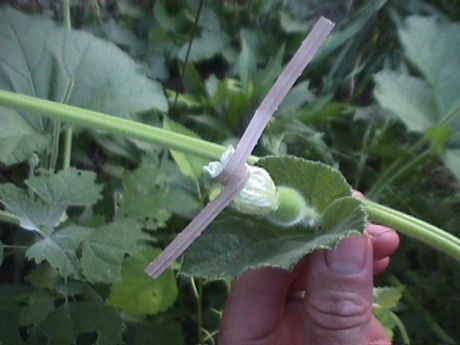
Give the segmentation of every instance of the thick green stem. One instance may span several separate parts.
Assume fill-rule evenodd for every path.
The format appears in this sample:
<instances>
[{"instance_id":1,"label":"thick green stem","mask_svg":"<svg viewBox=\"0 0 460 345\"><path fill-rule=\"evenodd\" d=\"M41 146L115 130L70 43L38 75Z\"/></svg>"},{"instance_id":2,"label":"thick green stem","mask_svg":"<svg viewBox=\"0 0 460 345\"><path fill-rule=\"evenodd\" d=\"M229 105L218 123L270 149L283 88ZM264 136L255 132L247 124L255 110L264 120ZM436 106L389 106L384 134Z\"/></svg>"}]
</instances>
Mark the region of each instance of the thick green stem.
<instances>
[{"instance_id":1,"label":"thick green stem","mask_svg":"<svg viewBox=\"0 0 460 345\"><path fill-rule=\"evenodd\" d=\"M442 252L443 252L460 261L460 239L451 234L444 231L430 224L411 216L384 206L378 204L368 200L363 201L370 219L381 224L397 229L399 232L416 239Z\"/></svg>"},{"instance_id":2,"label":"thick green stem","mask_svg":"<svg viewBox=\"0 0 460 345\"><path fill-rule=\"evenodd\" d=\"M63 165L63 169L67 169L70 165L72 146L72 141L73 131L72 127L68 127L65 132ZM70 0L64 0L63 4L64 22L65 26L68 31L72 29L71 19L70 4Z\"/></svg>"},{"instance_id":3,"label":"thick green stem","mask_svg":"<svg viewBox=\"0 0 460 345\"><path fill-rule=\"evenodd\" d=\"M209 159L218 159L225 149L220 145L179 134L163 129L124 119L89 110L37 98L0 90L0 105L34 113L73 124L96 130L106 131L110 133L157 144L164 147L188 153ZM415 218L387 207L382 206L373 202L366 200L364 204L371 220L396 229L402 233L419 240L455 258L460 261L460 239L434 226ZM259 159L254 156L250 156L249 163L253 164Z\"/></svg>"},{"instance_id":4,"label":"thick green stem","mask_svg":"<svg viewBox=\"0 0 460 345\"><path fill-rule=\"evenodd\" d=\"M187 136L163 129L89 110L63 104L42 99L0 90L0 104L7 107L30 112L72 124L96 130L106 131L113 134L117 134L125 137L153 143L168 148L191 154L212 160L219 159L225 148L220 145ZM249 158L249 163L255 163L258 158L253 156Z\"/></svg>"},{"instance_id":5,"label":"thick green stem","mask_svg":"<svg viewBox=\"0 0 460 345\"><path fill-rule=\"evenodd\" d=\"M64 170L70 167L71 156L72 144L73 131L71 127L70 127L66 129L64 139L64 151L63 164L63 168Z\"/></svg>"}]
</instances>

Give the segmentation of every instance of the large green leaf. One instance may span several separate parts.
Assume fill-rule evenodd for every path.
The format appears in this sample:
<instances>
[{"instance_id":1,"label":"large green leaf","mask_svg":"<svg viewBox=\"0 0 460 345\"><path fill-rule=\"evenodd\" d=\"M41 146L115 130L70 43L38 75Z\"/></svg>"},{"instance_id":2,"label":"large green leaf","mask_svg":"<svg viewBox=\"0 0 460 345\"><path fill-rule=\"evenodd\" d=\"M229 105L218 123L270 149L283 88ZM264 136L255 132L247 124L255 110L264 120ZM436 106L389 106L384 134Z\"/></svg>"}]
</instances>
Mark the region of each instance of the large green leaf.
<instances>
[{"instance_id":1,"label":"large green leaf","mask_svg":"<svg viewBox=\"0 0 460 345\"><path fill-rule=\"evenodd\" d=\"M141 243L145 236L135 221L128 219L103 225L95 229L73 225L58 230L37 242L26 251L27 258L32 259L39 263L46 260L61 276L71 276L78 279L84 279L92 283L101 282L111 283L120 279L122 262L126 254L133 254L142 248Z\"/></svg>"},{"instance_id":2,"label":"large green leaf","mask_svg":"<svg viewBox=\"0 0 460 345\"><path fill-rule=\"evenodd\" d=\"M164 111L169 107L160 85L144 76L134 61L116 46L82 31L69 31L42 16L28 16L4 5L0 10L0 47L0 89L8 90L32 96L63 102L65 93L71 84L71 94L68 100L69 104L125 117L135 113L153 109ZM37 116L14 112L14 115L2 111L0 115L0 129L15 124L13 131L7 133L0 131L1 139L8 139L8 144L1 148L0 160L10 164L27 159L33 152L42 150L48 140L47 122ZM15 141L26 137L32 140L21 148L16 148ZM5 121L7 115L12 117Z\"/></svg>"},{"instance_id":3,"label":"large green leaf","mask_svg":"<svg viewBox=\"0 0 460 345\"><path fill-rule=\"evenodd\" d=\"M164 171L164 163L156 155L145 156L140 165L135 171L127 171L122 178L123 192L119 200L119 207L117 215L120 218L128 217L136 220L145 228L154 230L165 225L171 214L165 207L169 192L169 182L170 176Z\"/></svg>"},{"instance_id":4,"label":"large green leaf","mask_svg":"<svg viewBox=\"0 0 460 345\"><path fill-rule=\"evenodd\" d=\"M114 309L108 306L102 304L88 303L72 303L68 304L64 304L53 312L49 314L47 318L37 325L32 334L33 337L44 336L48 337L47 345L73 345L77 344L76 339L79 334L90 332L96 332L98 337L94 345L117 345L122 344L122 333L124 326L122 319Z\"/></svg>"},{"instance_id":5,"label":"large green leaf","mask_svg":"<svg viewBox=\"0 0 460 345\"><path fill-rule=\"evenodd\" d=\"M0 184L0 200L5 206L7 210L15 215L20 220L20 226L25 229L49 233L60 223L67 207L72 206L89 206L95 203L100 197L101 186L95 183L96 174L92 172L70 168L56 173L51 173L47 172L40 176L34 176L24 181L26 184L38 197L33 196L12 184Z\"/></svg>"},{"instance_id":6,"label":"large green leaf","mask_svg":"<svg viewBox=\"0 0 460 345\"><path fill-rule=\"evenodd\" d=\"M83 271L87 281L92 282L105 282L110 283L121 279L121 271L123 259L126 254L133 254L141 249L141 241L146 238L139 226L138 223L130 219L126 219L104 225L92 230L89 236L83 241L81 263Z\"/></svg>"},{"instance_id":7,"label":"large green leaf","mask_svg":"<svg viewBox=\"0 0 460 345\"><path fill-rule=\"evenodd\" d=\"M77 256L77 251L80 247L83 240L89 236L90 230L86 228L71 226L59 230L48 236L38 241L29 248L26 252L26 258L33 260L38 264L46 260L60 275L65 277L70 276L77 278L81 277L81 270L79 260Z\"/></svg>"},{"instance_id":8,"label":"large green leaf","mask_svg":"<svg viewBox=\"0 0 460 345\"><path fill-rule=\"evenodd\" d=\"M460 97L458 91L460 88L460 70L458 67L460 64L460 25L457 23L451 23L434 16L428 17L414 16L410 16L405 22L403 27L399 31L399 36L404 48L404 53L409 59L423 74L433 88L434 94L440 115L445 116L460 107Z\"/></svg>"},{"instance_id":9,"label":"large green leaf","mask_svg":"<svg viewBox=\"0 0 460 345\"><path fill-rule=\"evenodd\" d=\"M153 258L159 255L161 251L155 248L149 248L126 259L122 268L122 277L120 281L112 285L110 297L110 304L121 309L129 314L136 316L144 316L150 314L155 314L167 310L176 300L178 293L176 282L173 272L169 270L162 274L160 278L153 280L144 272L145 268Z\"/></svg>"},{"instance_id":10,"label":"large green leaf","mask_svg":"<svg viewBox=\"0 0 460 345\"><path fill-rule=\"evenodd\" d=\"M102 185L95 184L96 174L91 171L84 171L73 168L69 168L53 174L45 174L41 176L33 176L25 181L26 185L42 199L49 204L59 204L67 206L92 206L101 196Z\"/></svg>"},{"instance_id":11,"label":"large green leaf","mask_svg":"<svg viewBox=\"0 0 460 345\"><path fill-rule=\"evenodd\" d=\"M409 16L399 30L399 36L406 56L421 73L424 79L385 70L375 75L376 87L374 93L381 106L396 115L406 125L409 130L424 133L432 143L433 151L440 155L446 165L459 180L460 178L460 159L458 154L460 143L451 140L457 136L460 130L460 72L460 25L434 16L429 17ZM440 137L438 127L450 127L450 132L444 131Z\"/></svg>"},{"instance_id":12,"label":"large green leaf","mask_svg":"<svg viewBox=\"0 0 460 345\"><path fill-rule=\"evenodd\" d=\"M43 290L37 290L29 295L27 301L27 305L22 308L21 311L20 323L25 326L32 325L37 325L49 315L55 308L55 298L51 296Z\"/></svg>"},{"instance_id":13,"label":"large green leaf","mask_svg":"<svg viewBox=\"0 0 460 345\"><path fill-rule=\"evenodd\" d=\"M0 201L10 213L14 214L19 220L21 228L42 233L49 233L58 225L64 214L67 206L58 204L50 205L39 199L35 198L21 189L10 183L0 184Z\"/></svg>"},{"instance_id":14,"label":"large green leaf","mask_svg":"<svg viewBox=\"0 0 460 345\"><path fill-rule=\"evenodd\" d=\"M422 132L432 128L439 120L439 115L432 90L430 86L425 80L400 73L384 70L375 76L376 87L374 91L374 94L381 106L395 114L402 120L409 130L413 131Z\"/></svg>"},{"instance_id":15,"label":"large green leaf","mask_svg":"<svg viewBox=\"0 0 460 345\"><path fill-rule=\"evenodd\" d=\"M2 107L0 107L0 138L2 145L0 149L0 162L8 165L27 160L33 152L39 152L45 149L49 143L49 137L42 134L38 131L16 111Z\"/></svg>"},{"instance_id":16,"label":"large green leaf","mask_svg":"<svg viewBox=\"0 0 460 345\"><path fill-rule=\"evenodd\" d=\"M20 345L24 344L24 343L20 336L19 330L20 308L18 304L12 299L4 297L0 297L0 315L2 316L0 319L0 345Z\"/></svg>"},{"instance_id":17,"label":"large green leaf","mask_svg":"<svg viewBox=\"0 0 460 345\"><path fill-rule=\"evenodd\" d=\"M287 186L297 189L309 204L321 214L322 220L319 225L313 227L301 224L288 228L280 228L265 218L244 216L228 210L218 217L197 241L186 251L183 267L184 273L211 278L242 275L246 270L264 267L276 267L290 269L305 255L319 249L332 248L342 239L352 234L364 232L366 217L359 201L352 198L350 188L340 173L325 165L291 157L261 159L258 164L268 170L277 186Z\"/></svg>"}]
</instances>

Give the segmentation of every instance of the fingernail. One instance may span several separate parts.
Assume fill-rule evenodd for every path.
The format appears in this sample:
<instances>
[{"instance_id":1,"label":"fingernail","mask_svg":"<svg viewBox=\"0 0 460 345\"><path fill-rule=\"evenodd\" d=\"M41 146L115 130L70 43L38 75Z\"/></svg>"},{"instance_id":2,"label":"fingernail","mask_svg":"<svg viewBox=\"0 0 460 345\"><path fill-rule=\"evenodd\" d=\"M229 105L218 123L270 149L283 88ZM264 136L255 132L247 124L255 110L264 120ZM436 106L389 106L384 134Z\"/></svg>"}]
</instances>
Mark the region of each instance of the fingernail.
<instances>
[{"instance_id":1,"label":"fingernail","mask_svg":"<svg viewBox=\"0 0 460 345\"><path fill-rule=\"evenodd\" d=\"M334 271L346 275L358 274L364 267L367 251L367 239L363 237L354 236L341 241L337 248L326 252L326 259L327 265Z\"/></svg>"}]
</instances>

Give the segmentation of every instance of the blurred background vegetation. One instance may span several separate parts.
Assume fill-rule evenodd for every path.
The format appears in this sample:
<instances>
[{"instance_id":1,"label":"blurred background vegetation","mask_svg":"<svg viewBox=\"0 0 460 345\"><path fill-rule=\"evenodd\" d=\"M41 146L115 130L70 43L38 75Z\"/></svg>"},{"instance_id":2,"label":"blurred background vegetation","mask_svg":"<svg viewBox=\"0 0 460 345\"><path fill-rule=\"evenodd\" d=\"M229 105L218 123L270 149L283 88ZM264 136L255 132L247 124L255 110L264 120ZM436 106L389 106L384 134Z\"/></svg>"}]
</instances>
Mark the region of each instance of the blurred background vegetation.
<instances>
[{"instance_id":1,"label":"blurred background vegetation","mask_svg":"<svg viewBox=\"0 0 460 345\"><path fill-rule=\"evenodd\" d=\"M114 43L133 58L148 77L161 82L169 104L168 118L175 121L175 130L184 131L180 123L204 139L224 144L236 143L256 107L320 14L338 23L335 32L308 70L290 93L262 138L256 152L259 156L289 154L325 162L340 169L351 185L372 199L416 216L460 236L460 153L459 88L451 95L447 95L455 85L460 86L460 28L460 2L456 0L374 0L370 1L290 0L213 1L209 0L80 0L71 2L72 28L86 31ZM404 296L396 312L406 326L413 344L447 344L460 338L460 272L458 263L418 242L402 236L399 252L393 257L389 271L377 278L377 285L404 285ZM164 196L163 211L158 213L154 221L156 244L165 246L205 201L192 183L183 177L167 155L145 158L146 148L139 143L94 132L80 131L74 147L73 163L80 168L96 171L104 184L104 201L97 204L99 214L110 214L118 186L130 185L124 171L136 171L138 179L144 179L142 169L149 165L157 168L156 181L172 177L170 190L176 185L188 193ZM124 315L126 326L124 337L127 344L212 344L216 341L219 319L228 290L228 281L196 281L177 276L178 298L171 307L142 318ZM50 0L1 0L25 12L37 14L62 22L62 2ZM6 258L0 269L0 281L5 286L21 283L35 271L15 254ZM24 175L25 165L0 166L1 182ZM161 125L161 117L157 112L137 116L140 121ZM4 226L0 233L4 242L18 242ZM109 285L92 286L101 297L108 296ZM79 344L91 344L91 336L78 338ZM453 80L446 87L441 80L448 77ZM58 287L46 285L41 288L58 291ZM449 103L443 108L440 99Z\"/></svg>"}]
</instances>

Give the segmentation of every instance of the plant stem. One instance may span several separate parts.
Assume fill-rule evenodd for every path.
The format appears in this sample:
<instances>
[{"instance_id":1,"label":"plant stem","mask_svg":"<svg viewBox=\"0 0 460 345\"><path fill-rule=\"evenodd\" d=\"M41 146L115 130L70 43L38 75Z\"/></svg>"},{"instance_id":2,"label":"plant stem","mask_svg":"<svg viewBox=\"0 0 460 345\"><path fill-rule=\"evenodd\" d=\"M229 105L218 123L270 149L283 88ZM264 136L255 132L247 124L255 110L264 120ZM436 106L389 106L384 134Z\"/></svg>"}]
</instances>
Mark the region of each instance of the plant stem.
<instances>
[{"instance_id":1,"label":"plant stem","mask_svg":"<svg viewBox=\"0 0 460 345\"><path fill-rule=\"evenodd\" d=\"M2 221L13 224L19 224L19 221L17 217L10 213L6 211L0 210L0 221Z\"/></svg>"},{"instance_id":2,"label":"plant stem","mask_svg":"<svg viewBox=\"0 0 460 345\"><path fill-rule=\"evenodd\" d=\"M63 168L64 170L70 167L71 154L72 146L73 129L70 127L66 129L64 139L64 149Z\"/></svg>"},{"instance_id":3,"label":"plant stem","mask_svg":"<svg viewBox=\"0 0 460 345\"><path fill-rule=\"evenodd\" d=\"M97 130L101 130L131 138L153 143L171 149L192 154L209 159L218 159L225 149L223 146L172 132L167 130L124 119L89 110L37 98L0 90L0 105L34 113L51 118ZM403 213L365 199L364 204L371 220L396 229L402 233L419 240L455 258L460 261L460 239L432 225ZM248 161L251 165L258 161L258 157L251 156Z\"/></svg>"},{"instance_id":4,"label":"plant stem","mask_svg":"<svg viewBox=\"0 0 460 345\"><path fill-rule=\"evenodd\" d=\"M6 91L0 90L0 104L4 106L33 113L73 124L96 130L106 131L113 134L117 134L125 137L153 143L167 148L191 154L212 160L219 159L225 149L223 146L163 129L93 111L51 101ZM259 159L252 155L249 159L249 163L253 164Z\"/></svg>"},{"instance_id":5,"label":"plant stem","mask_svg":"<svg viewBox=\"0 0 460 345\"><path fill-rule=\"evenodd\" d=\"M70 4L70 0L63 0L63 11L64 23L65 27L69 30L71 30L71 21Z\"/></svg>"},{"instance_id":6,"label":"plant stem","mask_svg":"<svg viewBox=\"0 0 460 345\"><path fill-rule=\"evenodd\" d=\"M412 160L407 163L407 157L400 157L393 162L380 176L369 192L367 194L369 197L374 198L386 187L390 184L389 180L391 176L395 175L395 170L396 172L398 168L398 175L401 170L404 171L407 169L406 165L409 164L411 165ZM415 153L419 149L427 142L425 137L423 137L410 147L408 151L408 155ZM402 167L399 166L402 165Z\"/></svg>"},{"instance_id":7,"label":"plant stem","mask_svg":"<svg viewBox=\"0 0 460 345\"><path fill-rule=\"evenodd\" d=\"M416 218L403 213L367 200L362 201L371 220L396 229L400 232L406 235L416 239L442 252L443 252L460 261L460 240L453 235L442 230L430 224Z\"/></svg>"},{"instance_id":8,"label":"plant stem","mask_svg":"<svg viewBox=\"0 0 460 345\"><path fill-rule=\"evenodd\" d=\"M202 334L203 324L202 298L203 290L203 283L202 279L196 278L191 278L191 282L192 288L196 302L197 320L196 319L197 324L197 328L198 344L201 345L203 344L203 338Z\"/></svg>"},{"instance_id":9,"label":"plant stem","mask_svg":"<svg viewBox=\"0 0 460 345\"><path fill-rule=\"evenodd\" d=\"M26 249L30 248L28 246L16 245L5 245L7 244L3 245L4 248L11 249Z\"/></svg>"},{"instance_id":10,"label":"plant stem","mask_svg":"<svg viewBox=\"0 0 460 345\"><path fill-rule=\"evenodd\" d=\"M63 168L64 170L68 168L70 164L72 145L72 141L73 131L72 126L66 129L64 137L64 149ZM62 0L64 1L63 5L64 21L65 26L69 32L72 28L71 21L70 0Z\"/></svg>"}]
</instances>

